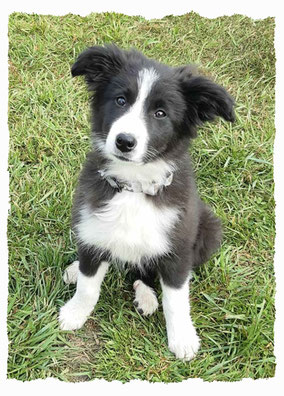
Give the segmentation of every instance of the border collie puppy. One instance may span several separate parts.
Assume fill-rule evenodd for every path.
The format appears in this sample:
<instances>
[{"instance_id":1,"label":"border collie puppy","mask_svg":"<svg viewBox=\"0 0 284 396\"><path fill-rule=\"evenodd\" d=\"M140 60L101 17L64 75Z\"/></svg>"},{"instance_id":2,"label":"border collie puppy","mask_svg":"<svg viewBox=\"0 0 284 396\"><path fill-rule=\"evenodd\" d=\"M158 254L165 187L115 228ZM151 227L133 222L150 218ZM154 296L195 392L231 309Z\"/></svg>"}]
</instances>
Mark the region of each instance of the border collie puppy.
<instances>
[{"instance_id":1,"label":"border collie puppy","mask_svg":"<svg viewBox=\"0 0 284 396\"><path fill-rule=\"evenodd\" d=\"M221 241L221 223L201 200L198 195L188 151L190 139L196 136L196 128L206 121L213 121L217 115L228 121L234 122L234 101L224 88L197 74L192 66L170 67L147 58L135 50L124 51L113 45L91 47L81 54L72 68L72 76L84 75L88 86L94 94L91 100L93 149L89 154L80 176L73 207L73 226L78 246L78 259L65 270L64 279L66 283L77 283L76 294L60 310L59 319L61 330L72 330L81 328L97 303L102 282L110 264L115 262L122 263L135 273L135 298L134 303L141 314L150 315L157 309L158 303L154 288L154 279L158 275L162 289L162 303L166 324L169 349L180 359L191 360L197 352L200 342L190 317L189 292L189 282L193 269L204 263L219 246Z\"/></svg>"}]
</instances>

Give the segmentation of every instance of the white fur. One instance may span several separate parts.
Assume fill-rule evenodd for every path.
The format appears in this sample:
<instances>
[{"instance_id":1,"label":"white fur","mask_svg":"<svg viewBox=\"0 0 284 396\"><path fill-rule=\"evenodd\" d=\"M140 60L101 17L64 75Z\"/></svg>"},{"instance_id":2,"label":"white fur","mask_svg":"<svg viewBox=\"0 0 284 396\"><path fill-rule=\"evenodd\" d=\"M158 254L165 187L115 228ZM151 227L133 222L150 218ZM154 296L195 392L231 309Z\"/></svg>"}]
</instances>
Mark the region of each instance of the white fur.
<instances>
[{"instance_id":1,"label":"white fur","mask_svg":"<svg viewBox=\"0 0 284 396\"><path fill-rule=\"evenodd\" d=\"M78 236L80 241L87 245L109 250L113 259L117 259L123 262L129 262L133 264L139 265L142 257L150 258L170 252L171 246L168 234L170 230L175 224L178 219L179 211L177 208L162 207L157 207L141 193L136 193L124 191L115 195L103 208L93 211L86 205L81 211L81 221L76 225Z\"/></svg>"},{"instance_id":2,"label":"white fur","mask_svg":"<svg viewBox=\"0 0 284 396\"><path fill-rule=\"evenodd\" d=\"M107 262L102 262L99 267L95 275L90 277L83 274L79 271L78 273L77 286L76 292L72 299L67 302L60 310L59 317L60 328L63 330L73 330L81 328L94 308L98 300L100 293L101 284L108 269L109 265Z\"/></svg>"},{"instance_id":3,"label":"white fur","mask_svg":"<svg viewBox=\"0 0 284 396\"><path fill-rule=\"evenodd\" d=\"M138 95L135 102L125 114L113 123L108 135L105 146L105 152L113 158L112 155L116 152L115 141L118 134L123 133L131 134L136 139L137 143L136 147L131 153L131 161L141 162L146 152L149 137L146 123L144 115L144 103L154 83L158 78L158 76L154 69L144 69L139 72L138 77Z\"/></svg>"},{"instance_id":4,"label":"white fur","mask_svg":"<svg viewBox=\"0 0 284 396\"><path fill-rule=\"evenodd\" d=\"M176 357L187 361L192 359L196 354L200 345L200 341L190 317L189 292L189 284L187 280L182 287L177 289L176 288L172 288L164 284L162 280L161 281L163 295L162 299L164 315L166 322L168 341L169 350L174 353Z\"/></svg>"},{"instance_id":5,"label":"white fur","mask_svg":"<svg viewBox=\"0 0 284 396\"><path fill-rule=\"evenodd\" d=\"M64 272L63 279L66 284L75 284L77 281L79 270L79 261L75 261L67 267Z\"/></svg>"},{"instance_id":6,"label":"white fur","mask_svg":"<svg viewBox=\"0 0 284 396\"><path fill-rule=\"evenodd\" d=\"M156 294L152 288L148 286L141 280L136 280L133 285L135 292L135 297L134 304L135 302L137 304L137 308L143 311L142 314L146 316L152 314L157 310L158 306L158 301L156 295Z\"/></svg>"},{"instance_id":7,"label":"white fur","mask_svg":"<svg viewBox=\"0 0 284 396\"><path fill-rule=\"evenodd\" d=\"M107 169L104 169L104 176L110 176L115 177L119 180L122 180L130 182L138 182L146 186L154 182L158 184L163 184L167 174L175 171L176 169L174 165L170 162L165 162L164 160L160 159L144 164L139 164L131 162L123 162L117 159L115 159L109 163Z\"/></svg>"}]
</instances>

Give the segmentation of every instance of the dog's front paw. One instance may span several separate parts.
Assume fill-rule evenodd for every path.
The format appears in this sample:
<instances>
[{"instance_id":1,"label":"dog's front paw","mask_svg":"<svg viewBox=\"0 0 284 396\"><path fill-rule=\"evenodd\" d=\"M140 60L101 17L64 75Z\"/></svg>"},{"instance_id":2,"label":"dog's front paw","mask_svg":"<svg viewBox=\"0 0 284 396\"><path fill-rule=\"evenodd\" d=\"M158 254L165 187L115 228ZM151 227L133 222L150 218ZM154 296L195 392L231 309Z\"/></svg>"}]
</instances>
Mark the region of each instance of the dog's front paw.
<instances>
[{"instance_id":1,"label":"dog's front paw","mask_svg":"<svg viewBox=\"0 0 284 396\"><path fill-rule=\"evenodd\" d=\"M195 332L189 334L185 336L184 335L182 336L176 337L169 339L169 350L175 354L176 358L181 359L185 361L189 361L193 359L196 355L199 349L200 345L200 340L197 334Z\"/></svg>"},{"instance_id":2,"label":"dog's front paw","mask_svg":"<svg viewBox=\"0 0 284 396\"><path fill-rule=\"evenodd\" d=\"M75 300L71 299L62 307L61 308L59 314L59 321L60 329L63 330L72 330L79 329L83 326L87 319L89 313L84 310L79 304L77 304Z\"/></svg>"}]
</instances>

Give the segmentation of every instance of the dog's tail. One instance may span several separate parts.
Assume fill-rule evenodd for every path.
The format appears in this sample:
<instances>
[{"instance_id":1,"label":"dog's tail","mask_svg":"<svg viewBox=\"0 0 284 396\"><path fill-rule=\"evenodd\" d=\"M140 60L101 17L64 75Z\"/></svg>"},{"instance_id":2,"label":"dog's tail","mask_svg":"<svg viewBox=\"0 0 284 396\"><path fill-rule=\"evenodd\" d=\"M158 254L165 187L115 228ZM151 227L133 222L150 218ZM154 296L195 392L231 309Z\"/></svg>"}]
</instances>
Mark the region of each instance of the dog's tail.
<instances>
[{"instance_id":1,"label":"dog's tail","mask_svg":"<svg viewBox=\"0 0 284 396\"><path fill-rule=\"evenodd\" d=\"M214 215L210 208L201 201L201 213L198 232L197 236L196 241L193 248L194 250L194 266L195 268L206 262L215 251L220 247L222 239L222 228L220 220Z\"/></svg>"}]
</instances>

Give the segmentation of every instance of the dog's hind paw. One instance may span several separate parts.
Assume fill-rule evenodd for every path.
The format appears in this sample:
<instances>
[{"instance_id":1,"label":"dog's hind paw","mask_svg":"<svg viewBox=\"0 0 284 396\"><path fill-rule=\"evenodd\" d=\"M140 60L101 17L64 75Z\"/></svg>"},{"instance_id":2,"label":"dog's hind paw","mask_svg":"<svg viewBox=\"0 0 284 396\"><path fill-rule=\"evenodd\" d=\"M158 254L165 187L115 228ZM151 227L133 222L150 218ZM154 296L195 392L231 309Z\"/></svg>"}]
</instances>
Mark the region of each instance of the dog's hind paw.
<instances>
[{"instance_id":1,"label":"dog's hind paw","mask_svg":"<svg viewBox=\"0 0 284 396\"><path fill-rule=\"evenodd\" d=\"M135 291L135 297L134 304L137 308L138 312L143 315L147 316L152 314L157 310L158 306L158 301L155 293L153 289L145 284L144 282L140 280L136 280L133 285L133 287Z\"/></svg>"},{"instance_id":2,"label":"dog's hind paw","mask_svg":"<svg viewBox=\"0 0 284 396\"><path fill-rule=\"evenodd\" d=\"M63 281L67 284L75 284L77 281L79 269L79 261L74 261L73 263L68 266L64 272L63 279Z\"/></svg>"}]
</instances>

